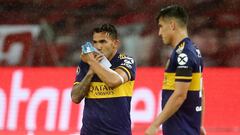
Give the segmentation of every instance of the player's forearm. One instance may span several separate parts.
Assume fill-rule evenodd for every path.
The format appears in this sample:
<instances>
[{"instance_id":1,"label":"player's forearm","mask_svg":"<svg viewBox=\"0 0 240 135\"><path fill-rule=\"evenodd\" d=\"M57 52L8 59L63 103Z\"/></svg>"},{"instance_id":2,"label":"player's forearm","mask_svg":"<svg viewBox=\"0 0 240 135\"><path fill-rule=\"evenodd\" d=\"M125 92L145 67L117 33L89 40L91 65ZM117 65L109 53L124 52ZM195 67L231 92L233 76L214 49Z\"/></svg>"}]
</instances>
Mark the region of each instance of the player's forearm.
<instances>
[{"instance_id":1,"label":"player's forearm","mask_svg":"<svg viewBox=\"0 0 240 135\"><path fill-rule=\"evenodd\" d=\"M186 96L182 96L176 95L173 94L169 99L166 104L164 108L157 118L155 119L154 124L158 127L174 114L181 106L182 105L186 98Z\"/></svg>"},{"instance_id":2,"label":"player's forearm","mask_svg":"<svg viewBox=\"0 0 240 135\"><path fill-rule=\"evenodd\" d=\"M110 87L113 87L111 88L119 86L121 83L122 85L122 82L119 76L115 71L109 68L107 68L103 66L99 63L96 61L92 61L88 63L93 71L98 75L98 77Z\"/></svg>"},{"instance_id":3,"label":"player's forearm","mask_svg":"<svg viewBox=\"0 0 240 135\"><path fill-rule=\"evenodd\" d=\"M87 73L87 74L83 79L81 82L81 83L74 85L71 92L71 97L73 102L78 104L79 103L80 103L85 96L86 96L89 91L90 84L92 79L93 75L92 73Z\"/></svg>"},{"instance_id":4,"label":"player's forearm","mask_svg":"<svg viewBox=\"0 0 240 135\"><path fill-rule=\"evenodd\" d=\"M163 110L157 118L155 124L157 124L157 126L159 126L163 123L175 113L177 112L177 111L181 106L187 97L187 93L190 83L182 82L176 82L175 85L175 90L168 100Z\"/></svg>"}]
</instances>

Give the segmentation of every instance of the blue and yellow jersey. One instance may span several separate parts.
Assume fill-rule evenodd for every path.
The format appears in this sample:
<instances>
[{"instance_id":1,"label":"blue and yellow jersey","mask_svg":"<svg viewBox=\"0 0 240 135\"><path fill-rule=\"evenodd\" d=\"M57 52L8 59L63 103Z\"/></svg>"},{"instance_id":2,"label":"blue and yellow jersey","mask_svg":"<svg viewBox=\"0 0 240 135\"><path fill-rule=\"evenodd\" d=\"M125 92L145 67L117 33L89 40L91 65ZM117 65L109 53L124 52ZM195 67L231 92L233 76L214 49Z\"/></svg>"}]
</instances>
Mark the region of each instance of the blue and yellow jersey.
<instances>
[{"instance_id":1,"label":"blue and yellow jersey","mask_svg":"<svg viewBox=\"0 0 240 135\"><path fill-rule=\"evenodd\" d=\"M88 94L85 98L85 102L83 116L83 125L81 131L81 135L98 135L102 134L127 135L131 135L131 122L130 115L131 99L133 92L134 83L136 70L136 66L134 60L130 57L123 54L116 53L116 54L110 62L112 65L110 68L114 70L118 68L123 70L127 74L130 81L126 82L115 88L110 88L103 82L99 79L97 75L94 75L90 85L90 89ZM83 79L87 72L89 68L88 64L84 63L85 62L80 62L77 72L75 83L79 83Z\"/></svg>"},{"instance_id":2,"label":"blue and yellow jersey","mask_svg":"<svg viewBox=\"0 0 240 135\"><path fill-rule=\"evenodd\" d=\"M194 44L189 38L185 38L179 43L173 51L169 60L166 66L164 76L162 96L162 106L163 108L174 91L175 89L175 82L190 82L190 86L188 91L187 98L177 112L164 123L163 124L163 130L164 134L169 135L200 135L201 113L202 108L201 105L201 98L202 80L202 76L203 64L201 55L199 49L196 48Z\"/></svg>"}]
</instances>

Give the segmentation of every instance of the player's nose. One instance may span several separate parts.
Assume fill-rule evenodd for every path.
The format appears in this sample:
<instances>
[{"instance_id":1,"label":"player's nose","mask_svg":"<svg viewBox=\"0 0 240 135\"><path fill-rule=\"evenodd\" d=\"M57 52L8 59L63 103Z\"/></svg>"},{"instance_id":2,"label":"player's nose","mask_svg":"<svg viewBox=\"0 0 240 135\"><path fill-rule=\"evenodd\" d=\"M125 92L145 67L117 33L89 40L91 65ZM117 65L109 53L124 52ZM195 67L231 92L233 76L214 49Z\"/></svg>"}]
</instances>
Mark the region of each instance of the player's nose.
<instances>
[{"instance_id":1,"label":"player's nose","mask_svg":"<svg viewBox=\"0 0 240 135\"><path fill-rule=\"evenodd\" d=\"M158 34L160 37L162 34L162 30L160 28Z\"/></svg>"}]
</instances>

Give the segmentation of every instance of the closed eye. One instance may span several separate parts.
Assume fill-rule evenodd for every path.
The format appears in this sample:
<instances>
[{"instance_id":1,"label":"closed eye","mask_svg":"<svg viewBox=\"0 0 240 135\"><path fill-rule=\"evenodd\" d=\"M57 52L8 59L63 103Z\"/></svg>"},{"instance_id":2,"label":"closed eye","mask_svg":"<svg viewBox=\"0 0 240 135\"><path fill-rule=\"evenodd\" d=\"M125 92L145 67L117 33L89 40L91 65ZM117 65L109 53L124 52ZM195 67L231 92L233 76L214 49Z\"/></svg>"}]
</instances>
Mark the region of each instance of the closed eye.
<instances>
[{"instance_id":1,"label":"closed eye","mask_svg":"<svg viewBox=\"0 0 240 135\"><path fill-rule=\"evenodd\" d=\"M104 40L100 40L99 43L106 43L108 41Z\"/></svg>"},{"instance_id":2,"label":"closed eye","mask_svg":"<svg viewBox=\"0 0 240 135\"><path fill-rule=\"evenodd\" d=\"M96 40L93 41L94 44L99 43L104 44L102 43L107 43L107 41L105 40L94 41Z\"/></svg>"}]
</instances>

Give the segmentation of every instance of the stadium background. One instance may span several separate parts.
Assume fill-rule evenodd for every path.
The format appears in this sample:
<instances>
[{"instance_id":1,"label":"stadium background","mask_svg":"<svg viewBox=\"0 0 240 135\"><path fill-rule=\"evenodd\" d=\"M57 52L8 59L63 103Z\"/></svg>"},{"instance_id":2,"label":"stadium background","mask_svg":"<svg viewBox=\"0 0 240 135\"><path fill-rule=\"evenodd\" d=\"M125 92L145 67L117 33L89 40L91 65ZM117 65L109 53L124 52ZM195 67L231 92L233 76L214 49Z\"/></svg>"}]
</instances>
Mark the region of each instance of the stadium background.
<instances>
[{"instance_id":1,"label":"stadium background","mask_svg":"<svg viewBox=\"0 0 240 135\"><path fill-rule=\"evenodd\" d=\"M187 9L190 15L190 22L189 28L190 36L198 45L202 52L205 62L206 67L204 75L204 79L206 94L206 110L205 123L207 131L209 135L236 135L240 134L240 109L239 105L240 101L240 84L240 13L239 9L240 5L240 0L198 0L194 1L190 0L118 0L44 0L0 0L0 120L0 135L11 134L25 135L54 134L73 134L78 133L81 126L81 114L82 106L71 104L69 94L75 74L75 66L78 64L81 45L85 42L91 40L91 31L96 25L104 23L112 23L116 25L119 32L122 45L120 50L134 57L138 63L137 76L132 105L133 135L141 135L161 108L159 103L161 102L160 93L163 75L163 69L164 65L172 49L163 45L160 38L157 36L158 30L157 24L155 20L155 16L161 7L171 4L181 4Z\"/></svg>"}]
</instances>

